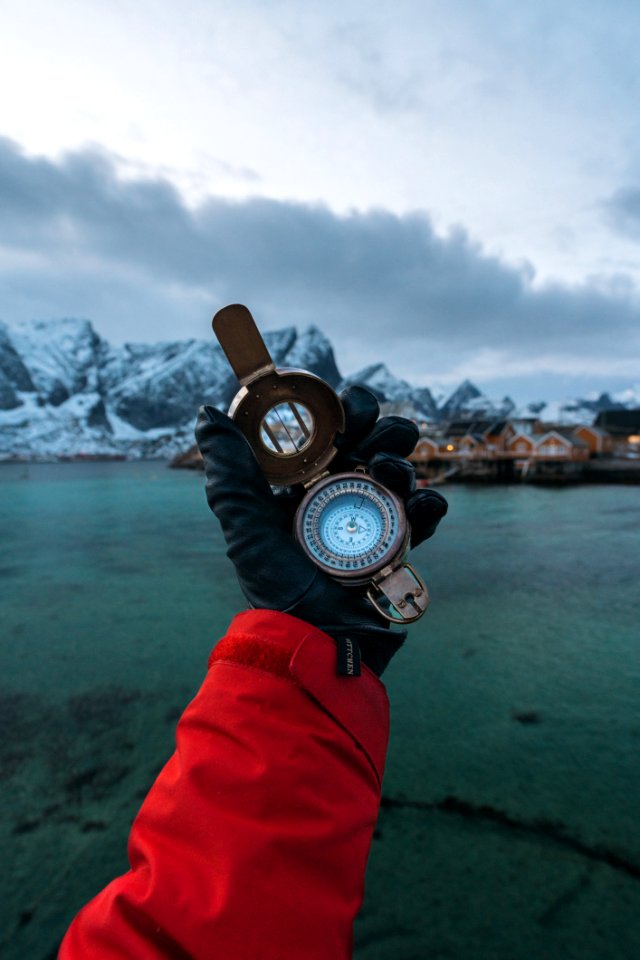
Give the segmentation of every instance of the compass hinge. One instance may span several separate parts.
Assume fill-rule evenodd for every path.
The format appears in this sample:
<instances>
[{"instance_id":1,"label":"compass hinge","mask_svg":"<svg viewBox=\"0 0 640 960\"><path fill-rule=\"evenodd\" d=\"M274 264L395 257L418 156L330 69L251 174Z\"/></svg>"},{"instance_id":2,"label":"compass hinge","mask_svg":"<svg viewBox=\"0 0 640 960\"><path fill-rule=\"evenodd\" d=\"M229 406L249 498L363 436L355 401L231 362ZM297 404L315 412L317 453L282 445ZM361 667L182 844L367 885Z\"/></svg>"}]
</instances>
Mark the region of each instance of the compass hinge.
<instances>
[{"instance_id":1,"label":"compass hinge","mask_svg":"<svg viewBox=\"0 0 640 960\"><path fill-rule=\"evenodd\" d=\"M303 484L304 488L308 489L318 482L328 476L329 476L329 469L322 472L311 478Z\"/></svg>"},{"instance_id":2,"label":"compass hinge","mask_svg":"<svg viewBox=\"0 0 640 960\"><path fill-rule=\"evenodd\" d=\"M421 617L426 610L429 603L429 594L425 584L410 564L404 564L394 569L388 565L377 576L374 583L367 593L369 599L380 614L392 622L399 623L411 622ZM384 596L389 606L387 610L380 603L380 593Z\"/></svg>"}]
</instances>

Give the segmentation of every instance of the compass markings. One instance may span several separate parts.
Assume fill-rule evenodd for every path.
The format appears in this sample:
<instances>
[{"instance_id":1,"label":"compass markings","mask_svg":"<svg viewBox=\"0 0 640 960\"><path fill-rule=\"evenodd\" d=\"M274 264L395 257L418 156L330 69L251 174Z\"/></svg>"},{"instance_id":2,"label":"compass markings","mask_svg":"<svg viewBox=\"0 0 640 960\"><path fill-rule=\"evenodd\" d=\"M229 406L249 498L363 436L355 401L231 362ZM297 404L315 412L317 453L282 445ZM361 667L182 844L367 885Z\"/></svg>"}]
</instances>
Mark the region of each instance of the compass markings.
<instances>
[{"instance_id":1,"label":"compass markings","mask_svg":"<svg viewBox=\"0 0 640 960\"><path fill-rule=\"evenodd\" d=\"M315 559L331 569L354 571L376 564L384 557L395 537L396 525L395 506L382 490L367 481L347 479L332 483L323 489L309 502L305 513L303 527L307 549Z\"/></svg>"}]
</instances>

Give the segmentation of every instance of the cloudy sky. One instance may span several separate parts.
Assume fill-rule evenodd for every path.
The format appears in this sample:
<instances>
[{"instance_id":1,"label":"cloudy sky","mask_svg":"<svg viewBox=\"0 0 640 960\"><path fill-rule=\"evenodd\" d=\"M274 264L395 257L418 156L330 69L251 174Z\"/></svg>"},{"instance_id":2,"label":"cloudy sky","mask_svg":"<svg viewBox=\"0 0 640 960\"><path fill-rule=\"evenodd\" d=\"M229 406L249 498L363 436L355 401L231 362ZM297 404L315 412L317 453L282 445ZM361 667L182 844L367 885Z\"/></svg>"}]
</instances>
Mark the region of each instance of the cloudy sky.
<instances>
[{"instance_id":1,"label":"cloudy sky","mask_svg":"<svg viewBox=\"0 0 640 960\"><path fill-rule=\"evenodd\" d=\"M396 373L417 383L454 385L467 375L494 395L509 392L519 400L625 387L640 382L640 12L636 0L396 0L307 3L297 0L137 0L5 0L0 11L0 318L88 316L112 342L208 337L212 312L229 301L246 302L264 328L315 322L332 338L344 373L383 358Z\"/></svg>"}]
</instances>

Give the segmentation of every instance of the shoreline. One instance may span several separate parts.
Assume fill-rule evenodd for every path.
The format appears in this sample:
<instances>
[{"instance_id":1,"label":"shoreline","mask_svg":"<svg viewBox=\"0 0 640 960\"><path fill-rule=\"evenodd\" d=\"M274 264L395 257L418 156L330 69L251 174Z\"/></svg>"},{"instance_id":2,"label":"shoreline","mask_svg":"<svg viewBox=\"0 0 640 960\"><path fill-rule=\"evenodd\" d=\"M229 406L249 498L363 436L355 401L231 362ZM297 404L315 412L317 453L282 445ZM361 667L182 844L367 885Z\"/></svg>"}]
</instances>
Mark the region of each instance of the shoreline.
<instances>
[{"instance_id":1,"label":"shoreline","mask_svg":"<svg viewBox=\"0 0 640 960\"><path fill-rule=\"evenodd\" d=\"M474 463L459 464L459 469L453 473L447 469L447 476L442 476L442 467L439 463L437 471L426 469L424 464L416 464L417 487L440 487L452 484L458 485L513 486L527 484L539 486L563 487L585 485L594 486L607 485L640 485L640 460L626 461L613 459L588 461L580 465L580 469L565 472L561 469L569 464L559 464L559 469L530 474L523 479L518 473L501 474L479 471ZM26 469L31 465L106 463L153 463L180 470L202 471L202 463L199 458L173 457L150 457L132 458L121 455L104 455L91 455L47 457L16 457L0 459L0 466L20 466Z\"/></svg>"}]
</instances>

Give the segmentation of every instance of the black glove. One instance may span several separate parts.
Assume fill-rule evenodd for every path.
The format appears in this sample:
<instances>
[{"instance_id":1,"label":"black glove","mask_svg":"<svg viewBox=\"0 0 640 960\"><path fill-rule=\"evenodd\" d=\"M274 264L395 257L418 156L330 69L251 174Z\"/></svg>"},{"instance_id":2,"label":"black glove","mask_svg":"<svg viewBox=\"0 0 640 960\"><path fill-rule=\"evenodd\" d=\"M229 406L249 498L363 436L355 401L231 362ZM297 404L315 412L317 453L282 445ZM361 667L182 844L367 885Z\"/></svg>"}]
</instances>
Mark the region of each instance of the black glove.
<instances>
[{"instance_id":1,"label":"black glove","mask_svg":"<svg viewBox=\"0 0 640 960\"><path fill-rule=\"evenodd\" d=\"M204 461L207 501L220 522L241 588L252 607L287 612L325 631L341 645L347 637L358 644L363 661L380 676L406 636L406 630L392 631L365 596L364 588L342 586L320 570L305 554L292 535L294 513L305 491L301 486L274 492L263 475L241 430L224 414L210 406L202 406L197 417L196 439ZM447 510L447 500L434 490L416 491L413 466L403 458L411 453L418 439L418 428L410 421L396 416L378 419L379 407L374 395L362 387L351 387L341 395L347 428L335 441L338 453L331 464L331 473L351 471L359 464L366 464L372 477L398 494L403 500L410 525L412 548L431 536Z\"/></svg>"}]
</instances>

